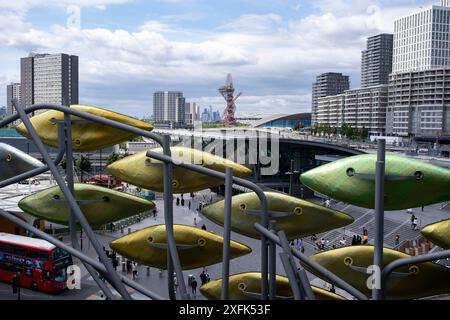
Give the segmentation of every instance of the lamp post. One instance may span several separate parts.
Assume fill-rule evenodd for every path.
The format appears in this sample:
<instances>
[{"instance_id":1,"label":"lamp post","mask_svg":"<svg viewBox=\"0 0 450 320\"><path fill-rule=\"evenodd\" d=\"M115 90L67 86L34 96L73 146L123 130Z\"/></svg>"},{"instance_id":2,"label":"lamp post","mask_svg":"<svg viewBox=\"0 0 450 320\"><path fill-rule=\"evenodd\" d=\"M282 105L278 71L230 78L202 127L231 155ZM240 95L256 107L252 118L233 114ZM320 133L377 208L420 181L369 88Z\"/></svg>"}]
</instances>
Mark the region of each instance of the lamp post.
<instances>
[{"instance_id":1,"label":"lamp post","mask_svg":"<svg viewBox=\"0 0 450 320\"><path fill-rule=\"evenodd\" d=\"M290 171L286 172L285 174L290 176L289 189L289 195L291 195L292 197L293 191L293 184L294 174L296 174L300 172L298 171L294 171L294 160L291 160L290 165Z\"/></svg>"}]
</instances>

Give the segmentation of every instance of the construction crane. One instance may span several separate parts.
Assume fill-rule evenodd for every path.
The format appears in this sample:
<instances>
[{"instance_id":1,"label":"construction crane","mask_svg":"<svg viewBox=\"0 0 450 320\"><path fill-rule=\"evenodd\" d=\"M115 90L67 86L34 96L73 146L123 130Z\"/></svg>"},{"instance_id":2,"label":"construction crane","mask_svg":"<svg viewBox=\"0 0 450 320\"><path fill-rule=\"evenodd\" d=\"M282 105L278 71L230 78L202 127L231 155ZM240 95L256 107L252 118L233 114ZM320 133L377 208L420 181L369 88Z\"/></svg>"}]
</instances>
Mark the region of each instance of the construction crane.
<instances>
[{"instance_id":1,"label":"construction crane","mask_svg":"<svg viewBox=\"0 0 450 320\"><path fill-rule=\"evenodd\" d=\"M242 95L241 91L235 98L234 94L235 90L233 84L232 75L228 73L225 86L222 86L218 89L226 101L227 105L223 113L222 118L222 122L227 125L235 125L236 121L235 116L236 106L235 101Z\"/></svg>"}]
</instances>

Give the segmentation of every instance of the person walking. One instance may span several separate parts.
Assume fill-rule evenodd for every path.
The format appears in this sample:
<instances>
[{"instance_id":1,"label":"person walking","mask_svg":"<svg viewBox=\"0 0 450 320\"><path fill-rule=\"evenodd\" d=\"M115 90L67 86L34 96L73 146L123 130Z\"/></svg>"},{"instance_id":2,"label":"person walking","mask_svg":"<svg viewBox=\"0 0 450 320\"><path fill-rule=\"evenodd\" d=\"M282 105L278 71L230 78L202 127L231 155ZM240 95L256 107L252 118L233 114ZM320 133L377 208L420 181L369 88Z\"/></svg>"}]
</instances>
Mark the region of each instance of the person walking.
<instances>
[{"instance_id":1,"label":"person walking","mask_svg":"<svg viewBox=\"0 0 450 320\"><path fill-rule=\"evenodd\" d=\"M188 204L188 208L190 211L191 207L191 202L189 199Z\"/></svg>"},{"instance_id":2,"label":"person walking","mask_svg":"<svg viewBox=\"0 0 450 320\"><path fill-rule=\"evenodd\" d=\"M395 246L398 246L400 243L400 235L397 234L395 240Z\"/></svg>"},{"instance_id":3,"label":"person walking","mask_svg":"<svg viewBox=\"0 0 450 320\"><path fill-rule=\"evenodd\" d=\"M181 198L181 206L183 206L184 208L185 202L184 198Z\"/></svg>"},{"instance_id":4,"label":"person walking","mask_svg":"<svg viewBox=\"0 0 450 320\"><path fill-rule=\"evenodd\" d=\"M135 280L136 279L138 274L137 268L137 264L138 263L134 262L132 264L132 272L133 280Z\"/></svg>"},{"instance_id":5,"label":"person walking","mask_svg":"<svg viewBox=\"0 0 450 320\"><path fill-rule=\"evenodd\" d=\"M204 223L201 228L202 230L206 231L207 229L206 225Z\"/></svg>"},{"instance_id":6,"label":"person walking","mask_svg":"<svg viewBox=\"0 0 450 320\"><path fill-rule=\"evenodd\" d=\"M176 201L176 205L179 206L180 204L180 200L177 196Z\"/></svg>"},{"instance_id":7,"label":"person walking","mask_svg":"<svg viewBox=\"0 0 450 320\"><path fill-rule=\"evenodd\" d=\"M194 217L194 226L197 226L197 219L198 218Z\"/></svg>"},{"instance_id":8,"label":"person walking","mask_svg":"<svg viewBox=\"0 0 450 320\"><path fill-rule=\"evenodd\" d=\"M413 214L410 219L411 221L411 228L415 229L414 228L414 221L416 218L417 217Z\"/></svg>"},{"instance_id":9,"label":"person walking","mask_svg":"<svg viewBox=\"0 0 450 320\"><path fill-rule=\"evenodd\" d=\"M205 270L204 269L200 275L201 284L202 286L206 284L207 282L207 278Z\"/></svg>"},{"instance_id":10,"label":"person walking","mask_svg":"<svg viewBox=\"0 0 450 320\"><path fill-rule=\"evenodd\" d=\"M195 276L192 280L191 285L193 297L196 298L197 288L198 283L197 282L195 278Z\"/></svg>"},{"instance_id":11,"label":"person walking","mask_svg":"<svg viewBox=\"0 0 450 320\"><path fill-rule=\"evenodd\" d=\"M357 239L356 235L353 235L351 245L353 246L357 245Z\"/></svg>"},{"instance_id":12,"label":"person walking","mask_svg":"<svg viewBox=\"0 0 450 320\"><path fill-rule=\"evenodd\" d=\"M414 231L418 230L418 219L419 218L415 217L412 224L413 226L413 230L416 230Z\"/></svg>"}]
</instances>

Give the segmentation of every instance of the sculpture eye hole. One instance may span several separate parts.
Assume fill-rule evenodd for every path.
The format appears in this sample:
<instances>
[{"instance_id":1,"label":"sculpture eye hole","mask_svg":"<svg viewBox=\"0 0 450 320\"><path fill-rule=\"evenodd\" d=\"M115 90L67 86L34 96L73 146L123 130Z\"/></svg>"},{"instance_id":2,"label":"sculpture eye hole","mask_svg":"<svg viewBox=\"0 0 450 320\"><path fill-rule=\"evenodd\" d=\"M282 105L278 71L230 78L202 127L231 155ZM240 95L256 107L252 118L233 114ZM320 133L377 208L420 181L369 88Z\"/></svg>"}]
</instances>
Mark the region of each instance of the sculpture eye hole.
<instances>
[{"instance_id":1,"label":"sculpture eye hole","mask_svg":"<svg viewBox=\"0 0 450 320\"><path fill-rule=\"evenodd\" d=\"M172 186L176 188L179 186L179 182L177 180L173 180L172 182Z\"/></svg>"},{"instance_id":2,"label":"sculpture eye hole","mask_svg":"<svg viewBox=\"0 0 450 320\"><path fill-rule=\"evenodd\" d=\"M346 172L347 176L352 177L354 176L355 172L356 171L352 168L348 168Z\"/></svg>"},{"instance_id":3,"label":"sculpture eye hole","mask_svg":"<svg viewBox=\"0 0 450 320\"><path fill-rule=\"evenodd\" d=\"M239 283L238 287L241 291L245 291L246 290L246 286L245 283Z\"/></svg>"},{"instance_id":4,"label":"sculpture eye hole","mask_svg":"<svg viewBox=\"0 0 450 320\"><path fill-rule=\"evenodd\" d=\"M148 240L148 242L152 243L153 242L153 238L151 237L149 237Z\"/></svg>"},{"instance_id":5,"label":"sculpture eye hole","mask_svg":"<svg viewBox=\"0 0 450 320\"><path fill-rule=\"evenodd\" d=\"M417 275L419 272L420 271L418 266L412 266L409 268L409 272L412 274Z\"/></svg>"},{"instance_id":6,"label":"sculpture eye hole","mask_svg":"<svg viewBox=\"0 0 450 320\"><path fill-rule=\"evenodd\" d=\"M353 259L349 257L346 257L344 260L345 265L349 266L353 265Z\"/></svg>"},{"instance_id":7,"label":"sculpture eye hole","mask_svg":"<svg viewBox=\"0 0 450 320\"><path fill-rule=\"evenodd\" d=\"M10 154L8 154L5 159L7 162L11 162L12 160L12 155Z\"/></svg>"},{"instance_id":8,"label":"sculpture eye hole","mask_svg":"<svg viewBox=\"0 0 450 320\"><path fill-rule=\"evenodd\" d=\"M56 125L57 124L56 119L57 118L52 118L49 120L52 125Z\"/></svg>"},{"instance_id":9,"label":"sculpture eye hole","mask_svg":"<svg viewBox=\"0 0 450 320\"><path fill-rule=\"evenodd\" d=\"M424 176L423 172L419 171L415 172L414 174L417 180L421 180L425 177Z\"/></svg>"},{"instance_id":10,"label":"sculpture eye hole","mask_svg":"<svg viewBox=\"0 0 450 320\"><path fill-rule=\"evenodd\" d=\"M104 202L109 202L110 201L110 197L108 196L103 196L102 199Z\"/></svg>"},{"instance_id":11,"label":"sculpture eye hole","mask_svg":"<svg viewBox=\"0 0 450 320\"><path fill-rule=\"evenodd\" d=\"M76 138L75 143L77 146L81 145L81 140L77 139Z\"/></svg>"},{"instance_id":12,"label":"sculpture eye hole","mask_svg":"<svg viewBox=\"0 0 450 320\"><path fill-rule=\"evenodd\" d=\"M56 194L53 196L54 201L55 200L59 200L60 198L60 196Z\"/></svg>"},{"instance_id":13,"label":"sculpture eye hole","mask_svg":"<svg viewBox=\"0 0 450 320\"><path fill-rule=\"evenodd\" d=\"M201 237L198 241L198 245L201 246L205 246L206 244L206 240L202 238Z\"/></svg>"},{"instance_id":14,"label":"sculpture eye hole","mask_svg":"<svg viewBox=\"0 0 450 320\"><path fill-rule=\"evenodd\" d=\"M147 158L145 161L146 165L150 165L152 163L151 159Z\"/></svg>"},{"instance_id":15,"label":"sculpture eye hole","mask_svg":"<svg viewBox=\"0 0 450 320\"><path fill-rule=\"evenodd\" d=\"M294 214L297 215L301 215L302 213L302 208L300 207L296 207L294 210Z\"/></svg>"},{"instance_id":16,"label":"sculpture eye hole","mask_svg":"<svg viewBox=\"0 0 450 320\"><path fill-rule=\"evenodd\" d=\"M239 206L241 210L246 210L247 206L247 205L243 203L244 204L240 204L240 206Z\"/></svg>"}]
</instances>

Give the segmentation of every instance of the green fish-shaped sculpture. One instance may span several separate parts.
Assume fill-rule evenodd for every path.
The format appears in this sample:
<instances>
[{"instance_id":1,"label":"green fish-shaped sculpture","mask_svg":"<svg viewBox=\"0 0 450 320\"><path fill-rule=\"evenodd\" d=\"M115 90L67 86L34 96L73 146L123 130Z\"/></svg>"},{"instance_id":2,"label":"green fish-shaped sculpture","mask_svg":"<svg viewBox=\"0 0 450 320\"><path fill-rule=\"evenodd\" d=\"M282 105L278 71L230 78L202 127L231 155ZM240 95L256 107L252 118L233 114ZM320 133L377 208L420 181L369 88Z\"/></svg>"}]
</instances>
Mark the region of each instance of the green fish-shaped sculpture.
<instances>
[{"instance_id":1,"label":"green fish-shaped sculpture","mask_svg":"<svg viewBox=\"0 0 450 320\"><path fill-rule=\"evenodd\" d=\"M397 268L387 281L385 294L387 299L415 299L450 293L450 269L438 264L430 262ZM371 296L371 290L367 287L368 279L372 275L367 273L367 268L373 264L374 246L351 246L314 254L310 258L365 294L369 297ZM385 248L383 252L383 267L398 259L410 257L409 255L393 250ZM305 264L305 268L317 276L322 277L317 272L309 268ZM329 282L331 280L323 279Z\"/></svg>"},{"instance_id":2,"label":"green fish-shaped sculpture","mask_svg":"<svg viewBox=\"0 0 450 320\"><path fill-rule=\"evenodd\" d=\"M267 198L271 220L275 221L274 227L276 231L284 230L289 240L296 239L307 236L346 226L354 221L352 217L344 213L287 195L273 192L264 192ZM256 239L260 239L260 233L255 230L254 223L260 222L261 206L258 196L254 192L237 195L232 198L231 227L233 231ZM220 201L203 208L202 213L205 217L218 224L223 226L224 222L224 201Z\"/></svg>"},{"instance_id":3,"label":"green fish-shaped sculpture","mask_svg":"<svg viewBox=\"0 0 450 320\"><path fill-rule=\"evenodd\" d=\"M144 212L149 211L155 208L155 203L136 196L97 186L86 184L75 184L75 197L82 211L90 225L96 227L119 220ZM68 226L69 206L60 188L58 186L40 191L21 200L18 205L23 211L39 218L52 222Z\"/></svg>"},{"instance_id":4,"label":"green fish-shaped sculpture","mask_svg":"<svg viewBox=\"0 0 450 320\"><path fill-rule=\"evenodd\" d=\"M450 219L431 224L423 228L421 232L423 236L435 244L445 249L450 249Z\"/></svg>"},{"instance_id":5,"label":"green fish-shaped sculpture","mask_svg":"<svg viewBox=\"0 0 450 320\"><path fill-rule=\"evenodd\" d=\"M450 170L436 166L417 160L399 156L386 155L385 210L397 210L418 207L450 200ZM301 182L309 188L328 197L358 206L367 208L374 209L375 189L375 170L377 155L373 154L365 154L342 159L311 170L301 175Z\"/></svg>"},{"instance_id":6,"label":"green fish-shaped sculpture","mask_svg":"<svg viewBox=\"0 0 450 320\"><path fill-rule=\"evenodd\" d=\"M167 269L167 237L165 225L157 225L137 231L111 242L110 247L119 254L131 260L147 266L163 269ZM194 269L218 263L222 261L223 238L213 233L198 228L181 225L174 225L174 233L182 268L186 270ZM244 245L235 241L231 241L230 252L230 258L236 258L251 253L251 249Z\"/></svg>"},{"instance_id":7,"label":"green fish-shaped sculpture","mask_svg":"<svg viewBox=\"0 0 450 320\"><path fill-rule=\"evenodd\" d=\"M25 153L20 150L13 147L9 145L4 143L0 143L0 182L35 169L44 167L43 163Z\"/></svg>"},{"instance_id":8,"label":"green fish-shaped sculpture","mask_svg":"<svg viewBox=\"0 0 450 320\"><path fill-rule=\"evenodd\" d=\"M255 272L250 272L248 273L243 273L230 276L229 281L229 300L261 300L261 273ZM222 284L222 279L221 279L211 281L200 287L200 290L203 295L210 300L221 300ZM282 300L293 300L293 295L292 290L287 277L276 275L276 291L277 299ZM345 300L345 298L339 295L330 292L315 286L311 286L316 299L319 300Z\"/></svg>"},{"instance_id":9,"label":"green fish-shaped sculpture","mask_svg":"<svg viewBox=\"0 0 450 320\"><path fill-rule=\"evenodd\" d=\"M160 192L164 192L163 173L163 166L162 162L148 157L144 151L115 162L107 167L107 172L121 180L146 189ZM179 161L184 162L202 165L203 167L222 172L228 167L232 168L234 176L241 177L251 175L252 171L246 167L229 160L208 153L193 149L181 147L172 147L171 150L173 158ZM184 193L193 192L221 185L225 182L222 180L181 168L175 167L173 170L173 177L172 184L174 193ZM162 155L162 148L149 150Z\"/></svg>"},{"instance_id":10,"label":"green fish-shaped sculpture","mask_svg":"<svg viewBox=\"0 0 450 320\"><path fill-rule=\"evenodd\" d=\"M92 122L75 116L71 116L72 122L72 144L73 150L80 151L88 151L106 148L132 139L136 137L134 134L95 122ZM30 118L31 122L39 136L44 144L54 147L58 147L58 128L57 123L64 120L64 113L53 110L49 110ZM153 126L147 123L119 113L96 107L81 105L72 105L71 108L78 111L81 111L148 131L152 130ZM29 138L31 137L22 122L15 128L19 133Z\"/></svg>"}]
</instances>

